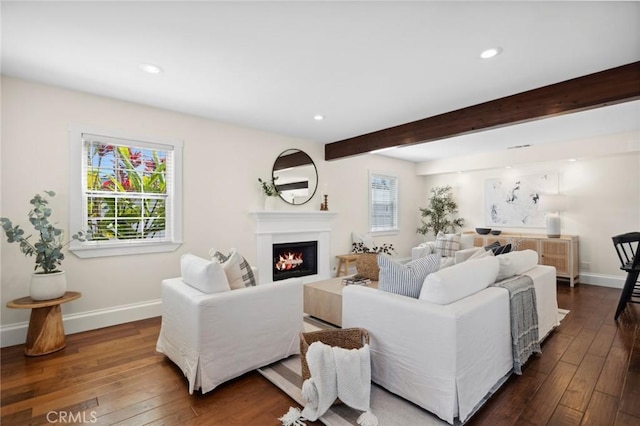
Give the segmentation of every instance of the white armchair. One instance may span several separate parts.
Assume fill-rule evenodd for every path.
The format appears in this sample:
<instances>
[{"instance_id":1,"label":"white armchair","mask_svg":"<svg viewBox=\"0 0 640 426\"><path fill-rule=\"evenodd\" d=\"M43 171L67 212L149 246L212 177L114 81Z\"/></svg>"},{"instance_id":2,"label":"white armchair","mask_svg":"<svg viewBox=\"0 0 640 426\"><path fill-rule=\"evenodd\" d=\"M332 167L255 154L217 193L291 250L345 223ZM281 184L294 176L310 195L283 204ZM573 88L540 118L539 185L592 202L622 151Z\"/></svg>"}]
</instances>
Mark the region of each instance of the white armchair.
<instances>
[{"instance_id":1,"label":"white armchair","mask_svg":"<svg viewBox=\"0 0 640 426\"><path fill-rule=\"evenodd\" d=\"M222 383L243 374L299 352L299 334L302 330L303 314L303 287L300 278L210 294L205 293L184 283L181 278L165 279L161 287L162 307L162 323L156 350L164 354L180 368L188 380L190 394L197 388L203 393L209 392Z\"/></svg>"}]
</instances>

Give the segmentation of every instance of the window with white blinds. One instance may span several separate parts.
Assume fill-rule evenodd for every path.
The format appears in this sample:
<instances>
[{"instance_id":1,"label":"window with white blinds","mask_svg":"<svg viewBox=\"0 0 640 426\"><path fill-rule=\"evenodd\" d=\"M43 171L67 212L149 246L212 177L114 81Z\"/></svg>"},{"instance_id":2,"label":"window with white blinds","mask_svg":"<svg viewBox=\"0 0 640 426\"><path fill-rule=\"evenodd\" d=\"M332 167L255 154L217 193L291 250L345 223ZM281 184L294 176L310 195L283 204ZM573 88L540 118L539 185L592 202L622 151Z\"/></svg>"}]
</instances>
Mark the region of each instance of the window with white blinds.
<instances>
[{"instance_id":1,"label":"window with white blinds","mask_svg":"<svg viewBox=\"0 0 640 426\"><path fill-rule=\"evenodd\" d=\"M370 173L369 178L369 212L370 232L394 232L398 231L398 197L397 178L392 176Z\"/></svg>"},{"instance_id":2,"label":"window with white blinds","mask_svg":"<svg viewBox=\"0 0 640 426\"><path fill-rule=\"evenodd\" d=\"M75 189L72 193L79 192L79 203L74 203L71 229L82 229L90 232L90 240L83 243L77 241L69 248L81 257L88 257L174 250L181 241L181 198L179 194L181 155L181 143L166 143L110 136L80 131L76 136L79 140L74 142L77 146L74 150L79 157L74 156L78 163Z\"/></svg>"}]
</instances>

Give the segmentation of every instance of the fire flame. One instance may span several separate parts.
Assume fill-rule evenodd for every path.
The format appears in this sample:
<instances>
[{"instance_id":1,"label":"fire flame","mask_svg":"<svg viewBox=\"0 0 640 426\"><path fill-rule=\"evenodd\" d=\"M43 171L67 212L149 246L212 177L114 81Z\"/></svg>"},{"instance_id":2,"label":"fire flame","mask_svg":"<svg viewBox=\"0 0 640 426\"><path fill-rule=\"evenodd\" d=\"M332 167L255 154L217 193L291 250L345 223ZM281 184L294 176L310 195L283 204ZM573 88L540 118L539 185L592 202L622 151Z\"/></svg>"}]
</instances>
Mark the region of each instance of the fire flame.
<instances>
[{"instance_id":1,"label":"fire flame","mask_svg":"<svg viewBox=\"0 0 640 426\"><path fill-rule=\"evenodd\" d=\"M303 258L303 253L297 253L290 252L279 255L279 261L275 263L275 268L280 271L284 271L294 269L302 265L303 261L302 256Z\"/></svg>"}]
</instances>

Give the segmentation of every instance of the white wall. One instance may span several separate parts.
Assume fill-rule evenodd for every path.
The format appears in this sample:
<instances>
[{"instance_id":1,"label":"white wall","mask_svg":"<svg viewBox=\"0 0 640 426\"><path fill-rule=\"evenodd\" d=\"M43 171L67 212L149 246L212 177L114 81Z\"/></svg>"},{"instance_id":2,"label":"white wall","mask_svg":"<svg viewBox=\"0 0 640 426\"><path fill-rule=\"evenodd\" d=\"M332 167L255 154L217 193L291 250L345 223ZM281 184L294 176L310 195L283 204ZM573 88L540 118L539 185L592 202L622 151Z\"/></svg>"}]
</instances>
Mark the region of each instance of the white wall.
<instances>
[{"instance_id":1,"label":"white wall","mask_svg":"<svg viewBox=\"0 0 640 426\"><path fill-rule=\"evenodd\" d=\"M69 333L131 320L158 314L159 285L163 278L179 276L179 257L188 251L205 257L211 247L224 250L235 246L251 263L256 257L254 224L247 212L262 209L262 198L256 178L269 178L275 157L285 149L296 148L306 151L317 164L320 188L328 187L330 210L339 212L333 224L332 255L348 253L351 247L350 231L367 232L367 185L368 169L397 175L400 179L400 234L378 239L398 246L398 256L407 256L417 240L415 218L418 203L414 195L419 192L422 179L416 176L414 163L368 155L325 163L323 145L289 137L231 125L215 121L10 78L2 77L1 214L30 231L27 216L29 201L34 194L50 189L59 194L53 199L54 219L63 228L68 230L69 143L68 128L74 125L86 125L169 139L184 140L184 246L172 253L81 259L68 252L62 267L67 271L69 289L82 292L82 298L64 305L65 327ZM29 310L6 309L7 301L27 294L34 259L24 257L15 245L9 245L3 235L0 247L2 264L1 285L2 346L24 342ZM321 189L307 205L289 206L280 201L280 209L320 209Z\"/></svg>"},{"instance_id":2,"label":"white wall","mask_svg":"<svg viewBox=\"0 0 640 426\"><path fill-rule=\"evenodd\" d=\"M640 153L636 152L596 158L583 158L576 162L550 161L514 167L510 169L498 168L460 173L438 174L424 177L424 195L434 186L451 185L454 189L455 200L459 203L459 215L465 219L465 231L485 226L483 204L484 180L489 178L524 175L542 172L557 172L559 176L559 192L568 196L568 211L561 213L562 233L579 235L580 262L590 262L589 269L581 269L581 281L605 285L621 285L620 280L615 280L611 277L624 277L611 240L612 236L622 233L640 230ZM506 231L545 234L545 228L500 228ZM420 205L426 206L428 200L426 195ZM605 137L599 143L608 144Z\"/></svg>"}]
</instances>

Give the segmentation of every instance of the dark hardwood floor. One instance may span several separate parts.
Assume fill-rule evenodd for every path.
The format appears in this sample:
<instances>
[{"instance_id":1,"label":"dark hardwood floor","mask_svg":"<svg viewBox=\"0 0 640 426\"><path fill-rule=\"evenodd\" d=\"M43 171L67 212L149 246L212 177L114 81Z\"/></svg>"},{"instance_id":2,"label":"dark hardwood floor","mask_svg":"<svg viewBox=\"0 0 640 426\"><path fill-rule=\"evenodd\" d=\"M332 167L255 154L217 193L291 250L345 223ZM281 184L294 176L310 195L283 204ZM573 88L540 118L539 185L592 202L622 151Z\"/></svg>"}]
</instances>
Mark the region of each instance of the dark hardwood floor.
<instances>
[{"instance_id":1,"label":"dark hardwood floor","mask_svg":"<svg viewBox=\"0 0 640 426\"><path fill-rule=\"evenodd\" d=\"M277 418L283 415L294 402L256 372L249 373L206 394L188 395L186 380L174 365L154 350L160 322L159 317L68 336L66 349L44 357L24 357L22 345L1 349L1 425L27 425L80 423L106 425L114 424L131 425L279 425ZM584 285L571 289L565 284L558 284L559 306L572 311L543 345L543 354L526 365L522 376L513 376L471 420L468 425L640 425L640 305L629 305L617 323L612 320L620 290Z\"/></svg>"}]
</instances>

